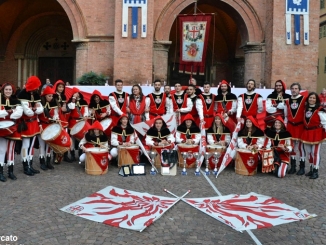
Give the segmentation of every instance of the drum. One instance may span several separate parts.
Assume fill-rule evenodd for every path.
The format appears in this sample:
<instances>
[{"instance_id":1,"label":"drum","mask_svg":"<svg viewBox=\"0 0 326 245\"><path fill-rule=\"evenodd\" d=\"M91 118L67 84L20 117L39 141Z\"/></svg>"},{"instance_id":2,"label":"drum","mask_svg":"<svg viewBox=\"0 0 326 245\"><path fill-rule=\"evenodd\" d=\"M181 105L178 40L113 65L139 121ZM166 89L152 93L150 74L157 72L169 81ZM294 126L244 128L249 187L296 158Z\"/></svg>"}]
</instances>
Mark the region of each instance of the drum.
<instances>
[{"instance_id":1,"label":"drum","mask_svg":"<svg viewBox=\"0 0 326 245\"><path fill-rule=\"evenodd\" d=\"M269 149L265 150L259 150L260 156L261 154L262 166L262 173L267 173L271 172L275 169L274 166L274 153L272 149Z\"/></svg>"},{"instance_id":2,"label":"drum","mask_svg":"<svg viewBox=\"0 0 326 245\"><path fill-rule=\"evenodd\" d=\"M86 156L85 163L85 170L86 174L93 175L102 175L107 173L109 160L108 159L108 150L106 149L101 148L97 147L91 147L93 148L88 148L85 152Z\"/></svg>"},{"instance_id":3,"label":"drum","mask_svg":"<svg viewBox=\"0 0 326 245\"><path fill-rule=\"evenodd\" d=\"M161 164L162 162L161 158L161 154L163 150L171 150L173 147L173 145L159 146L160 145L156 146L154 144L151 148L151 150L157 153L157 154L154 160L156 162L154 163L156 168L161 168Z\"/></svg>"},{"instance_id":4,"label":"drum","mask_svg":"<svg viewBox=\"0 0 326 245\"><path fill-rule=\"evenodd\" d=\"M206 152L208 152L212 154L212 155L209 159L208 169L213 170L214 170L215 166L215 161L217 161L217 168L219 168L223 160L223 158L225 154L226 148L225 146L217 145L207 145L206 150ZM218 158L215 157L213 153L215 153L215 152L219 154Z\"/></svg>"},{"instance_id":5,"label":"drum","mask_svg":"<svg viewBox=\"0 0 326 245\"><path fill-rule=\"evenodd\" d=\"M193 145L183 144L181 143L176 146L178 146L178 150L179 166L183 168L184 166L184 159L182 155L183 152L187 152L186 163L186 168L195 168L196 166L196 159L193 155L193 153L198 152L199 152L199 145Z\"/></svg>"},{"instance_id":6,"label":"drum","mask_svg":"<svg viewBox=\"0 0 326 245\"><path fill-rule=\"evenodd\" d=\"M84 136L87 132L91 126L90 125L88 122L83 120L75 124L71 130L70 134L76 138L76 139L80 141Z\"/></svg>"},{"instance_id":7,"label":"drum","mask_svg":"<svg viewBox=\"0 0 326 245\"><path fill-rule=\"evenodd\" d=\"M104 119L101 121L100 122L103 128L104 133L110 138L111 136L111 127L110 127L112 123L112 119L111 118L107 118L105 119Z\"/></svg>"},{"instance_id":8,"label":"drum","mask_svg":"<svg viewBox=\"0 0 326 245\"><path fill-rule=\"evenodd\" d=\"M4 121L0 121L0 137L3 137L11 135L17 130L17 124L16 126L15 122L8 120L2 120Z\"/></svg>"},{"instance_id":9,"label":"drum","mask_svg":"<svg viewBox=\"0 0 326 245\"><path fill-rule=\"evenodd\" d=\"M118 146L118 164L119 168L120 166L129 164L130 168L133 164L136 164L140 162L140 157L139 153L140 153L138 145L133 145L128 147L124 146Z\"/></svg>"},{"instance_id":10,"label":"drum","mask_svg":"<svg viewBox=\"0 0 326 245\"><path fill-rule=\"evenodd\" d=\"M70 150L72 142L70 137L68 133L62 128L60 124L54 123L45 128L41 134L41 137L53 150L56 153L62 154Z\"/></svg>"},{"instance_id":11,"label":"drum","mask_svg":"<svg viewBox=\"0 0 326 245\"><path fill-rule=\"evenodd\" d=\"M255 175L257 172L258 158L258 153L253 153L252 151L244 149L237 149L237 151L235 163L235 172L240 175L246 175L248 176Z\"/></svg>"}]
</instances>

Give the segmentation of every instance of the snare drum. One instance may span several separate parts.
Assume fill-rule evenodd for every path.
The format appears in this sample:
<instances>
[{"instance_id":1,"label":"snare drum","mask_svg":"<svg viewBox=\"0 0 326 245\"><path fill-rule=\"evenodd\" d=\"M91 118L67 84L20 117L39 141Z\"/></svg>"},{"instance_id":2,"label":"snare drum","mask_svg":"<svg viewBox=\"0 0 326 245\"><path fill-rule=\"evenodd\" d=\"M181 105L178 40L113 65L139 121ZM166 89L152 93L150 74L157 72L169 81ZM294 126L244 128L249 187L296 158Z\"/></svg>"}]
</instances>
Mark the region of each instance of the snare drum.
<instances>
[{"instance_id":1,"label":"snare drum","mask_svg":"<svg viewBox=\"0 0 326 245\"><path fill-rule=\"evenodd\" d=\"M244 149L237 149L237 151L235 163L235 172L240 175L246 175L248 176L255 175L257 172L258 158L258 153L253 153L252 151Z\"/></svg>"},{"instance_id":2,"label":"snare drum","mask_svg":"<svg viewBox=\"0 0 326 245\"><path fill-rule=\"evenodd\" d=\"M212 154L213 155L209 158L209 162L208 169L213 170L215 167L215 161L217 161L217 168L219 168L223 160L223 158L225 154L226 148L225 146L217 145L207 145L206 150L208 152ZM214 152L218 153L218 158L215 157L213 153L216 153Z\"/></svg>"},{"instance_id":3,"label":"snare drum","mask_svg":"<svg viewBox=\"0 0 326 245\"><path fill-rule=\"evenodd\" d=\"M111 131L112 127L110 127L112 123L112 119L111 118L108 118L104 119L101 121L100 122L103 128L103 131L110 139L111 135Z\"/></svg>"},{"instance_id":4,"label":"snare drum","mask_svg":"<svg viewBox=\"0 0 326 245\"><path fill-rule=\"evenodd\" d=\"M76 138L76 139L80 141L88 131L91 126L90 125L88 122L83 120L75 124L71 130L70 134Z\"/></svg>"},{"instance_id":5,"label":"snare drum","mask_svg":"<svg viewBox=\"0 0 326 245\"><path fill-rule=\"evenodd\" d=\"M93 148L89 148L85 151L86 157L85 166L85 170L86 174L95 175L102 175L107 173L108 169L108 162L109 164L108 157L108 150L106 149L101 148L97 147L91 147Z\"/></svg>"},{"instance_id":6,"label":"snare drum","mask_svg":"<svg viewBox=\"0 0 326 245\"><path fill-rule=\"evenodd\" d=\"M199 145L193 145L183 144L181 143L176 146L178 146L178 150L179 166L183 168L184 166L184 159L182 154L180 153L187 152L186 163L186 168L195 168L196 166L196 159L193 155L193 153L198 152L199 152Z\"/></svg>"},{"instance_id":7,"label":"snare drum","mask_svg":"<svg viewBox=\"0 0 326 245\"><path fill-rule=\"evenodd\" d=\"M171 150L173 147L173 145L169 144L171 145L159 146L161 145L155 146L154 144L151 148L152 151L157 152L157 154L154 160L156 162L154 163L156 168L161 168L161 164L162 162L161 158L161 154L163 150Z\"/></svg>"},{"instance_id":8,"label":"snare drum","mask_svg":"<svg viewBox=\"0 0 326 245\"><path fill-rule=\"evenodd\" d=\"M137 145L133 145L128 147L126 146L118 146L118 164L119 168L120 166L129 164L130 168L133 164L136 164L140 162L139 150L139 146Z\"/></svg>"},{"instance_id":9,"label":"snare drum","mask_svg":"<svg viewBox=\"0 0 326 245\"><path fill-rule=\"evenodd\" d=\"M0 121L0 137L5 137L13 134L17 129L17 124L16 126L15 122L8 120L2 120L4 121Z\"/></svg>"},{"instance_id":10,"label":"snare drum","mask_svg":"<svg viewBox=\"0 0 326 245\"><path fill-rule=\"evenodd\" d=\"M62 128L60 124L54 123L45 128L41 134L41 137L53 150L56 153L62 154L70 150L72 142L70 137L68 133Z\"/></svg>"}]
</instances>

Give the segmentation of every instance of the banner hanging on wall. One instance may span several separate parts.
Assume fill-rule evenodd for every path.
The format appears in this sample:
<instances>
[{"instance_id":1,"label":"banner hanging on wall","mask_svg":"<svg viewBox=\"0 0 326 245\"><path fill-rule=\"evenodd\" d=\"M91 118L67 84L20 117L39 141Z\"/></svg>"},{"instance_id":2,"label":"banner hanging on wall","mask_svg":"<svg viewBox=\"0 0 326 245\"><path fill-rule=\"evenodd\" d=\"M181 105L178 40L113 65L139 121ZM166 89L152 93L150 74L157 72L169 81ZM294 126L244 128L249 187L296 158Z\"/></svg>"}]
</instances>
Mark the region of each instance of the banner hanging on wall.
<instances>
[{"instance_id":1,"label":"banner hanging on wall","mask_svg":"<svg viewBox=\"0 0 326 245\"><path fill-rule=\"evenodd\" d=\"M204 75L205 69L205 63L206 57L207 45L209 34L211 19L212 15L208 14L199 14L195 15L191 15L179 16L179 29L181 34L180 49L180 61L179 72L185 72L191 74L196 74L199 72L200 75Z\"/></svg>"},{"instance_id":2,"label":"banner hanging on wall","mask_svg":"<svg viewBox=\"0 0 326 245\"><path fill-rule=\"evenodd\" d=\"M309 0L286 0L286 44L291 44L292 42L292 36L291 32L292 24L292 15L294 15L294 26L295 24L294 32L294 36L295 44L298 45L302 42L300 42L301 37L300 33L301 25L301 15L303 15L303 19L304 45L309 45Z\"/></svg>"}]
</instances>

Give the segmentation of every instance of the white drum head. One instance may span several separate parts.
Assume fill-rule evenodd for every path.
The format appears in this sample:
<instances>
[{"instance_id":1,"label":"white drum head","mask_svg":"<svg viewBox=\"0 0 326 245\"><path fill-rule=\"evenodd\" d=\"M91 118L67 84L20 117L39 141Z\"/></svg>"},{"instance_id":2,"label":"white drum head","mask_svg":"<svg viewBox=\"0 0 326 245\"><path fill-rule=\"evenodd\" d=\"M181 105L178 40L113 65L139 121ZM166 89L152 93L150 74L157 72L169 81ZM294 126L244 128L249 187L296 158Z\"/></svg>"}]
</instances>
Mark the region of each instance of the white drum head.
<instances>
[{"instance_id":1,"label":"white drum head","mask_svg":"<svg viewBox=\"0 0 326 245\"><path fill-rule=\"evenodd\" d=\"M74 126L73 127L71 130L71 135L74 135L81 131L81 130L84 126L86 122L85 121L81 121L79 122Z\"/></svg>"},{"instance_id":2,"label":"white drum head","mask_svg":"<svg viewBox=\"0 0 326 245\"><path fill-rule=\"evenodd\" d=\"M105 119L100 122L103 128L103 132L104 131L111 125L112 121L112 119L110 118L106 118L108 119Z\"/></svg>"},{"instance_id":3,"label":"white drum head","mask_svg":"<svg viewBox=\"0 0 326 245\"><path fill-rule=\"evenodd\" d=\"M108 152L108 150L104 148L96 147L90 147L92 148L87 148L86 151L89 152Z\"/></svg>"},{"instance_id":4,"label":"white drum head","mask_svg":"<svg viewBox=\"0 0 326 245\"><path fill-rule=\"evenodd\" d=\"M224 148L220 145L207 145L207 148L210 149L219 149Z\"/></svg>"},{"instance_id":5,"label":"white drum head","mask_svg":"<svg viewBox=\"0 0 326 245\"><path fill-rule=\"evenodd\" d=\"M44 129L41 135L41 138L45 141L51 139L60 132L61 128L61 126L60 125L55 123L56 124L52 124L48 126L48 127Z\"/></svg>"},{"instance_id":6,"label":"white drum head","mask_svg":"<svg viewBox=\"0 0 326 245\"><path fill-rule=\"evenodd\" d=\"M16 123L12 122L14 121L5 120L4 121L0 121L0 128L8 128Z\"/></svg>"}]
</instances>

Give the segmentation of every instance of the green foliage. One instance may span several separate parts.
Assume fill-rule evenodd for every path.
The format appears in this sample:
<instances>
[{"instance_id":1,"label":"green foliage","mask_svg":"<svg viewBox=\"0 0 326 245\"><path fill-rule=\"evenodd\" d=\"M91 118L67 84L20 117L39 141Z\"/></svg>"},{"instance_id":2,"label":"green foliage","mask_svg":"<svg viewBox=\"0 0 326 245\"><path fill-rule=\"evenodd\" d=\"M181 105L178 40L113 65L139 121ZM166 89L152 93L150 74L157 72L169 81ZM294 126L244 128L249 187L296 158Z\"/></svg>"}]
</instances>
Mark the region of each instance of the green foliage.
<instances>
[{"instance_id":1,"label":"green foliage","mask_svg":"<svg viewBox=\"0 0 326 245\"><path fill-rule=\"evenodd\" d=\"M102 74L100 74L100 75L96 73L91 71L92 72L85 73L84 75L77 79L77 83L80 85L95 85L93 86L100 85L105 85L106 79L106 77Z\"/></svg>"}]
</instances>

